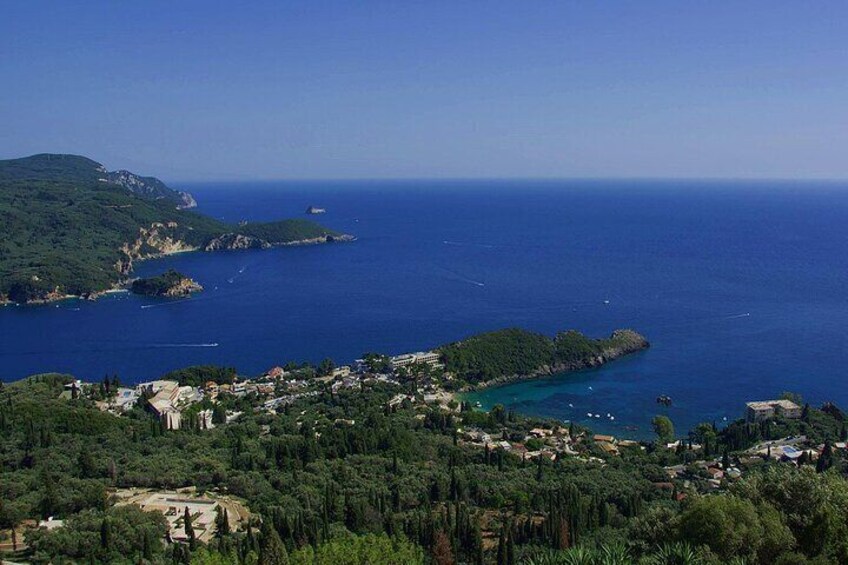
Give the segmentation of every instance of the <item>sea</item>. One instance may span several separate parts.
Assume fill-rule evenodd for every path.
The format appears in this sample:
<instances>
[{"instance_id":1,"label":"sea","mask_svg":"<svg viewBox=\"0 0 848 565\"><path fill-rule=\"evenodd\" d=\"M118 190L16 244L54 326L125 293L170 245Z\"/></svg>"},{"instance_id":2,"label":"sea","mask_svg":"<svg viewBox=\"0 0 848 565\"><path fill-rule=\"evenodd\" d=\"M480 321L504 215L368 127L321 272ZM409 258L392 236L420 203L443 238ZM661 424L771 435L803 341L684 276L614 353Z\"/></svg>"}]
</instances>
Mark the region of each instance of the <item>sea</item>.
<instances>
[{"instance_id":1,"label":"sea","mask_svg":"<svg viewBox=\"0 0 848 565\"><path fill-rule=\"evenodd\" d=\"M198 280L206 290L190 299L164 300L119 293L91 302L71 299L54 305L0 307L0 374L5 381L54 370L92 381L115 373L126 383L153 379L172 369L199 364L235 366L242 374L253 375L288 361L318 361L328 357L345 364L368 352L399 353L427 349L485 331L515 326L551 335L570 328L601 338L618 328L633 328L648 337L652 348L593 370L518 383L471 394L466 399L486 409L498 403L524 414L570 420L621 436L646 437L654 414L667 414L681 433L704 421L721 425L742 415L746 401L770 399L790 390L814 405L830 400L847 407L848 306L848 183L789 181L648 181L407 180L238 183L227 182L179 185L197 196L199 212L233 222L302 217L310 204L327 209L313 220L357 237L356 242L260 250L182 254L137 264L137 275L148 276L173 268ZM671 407L656 403L658 395L671 396Z\"/></svg>"}]
</instances>

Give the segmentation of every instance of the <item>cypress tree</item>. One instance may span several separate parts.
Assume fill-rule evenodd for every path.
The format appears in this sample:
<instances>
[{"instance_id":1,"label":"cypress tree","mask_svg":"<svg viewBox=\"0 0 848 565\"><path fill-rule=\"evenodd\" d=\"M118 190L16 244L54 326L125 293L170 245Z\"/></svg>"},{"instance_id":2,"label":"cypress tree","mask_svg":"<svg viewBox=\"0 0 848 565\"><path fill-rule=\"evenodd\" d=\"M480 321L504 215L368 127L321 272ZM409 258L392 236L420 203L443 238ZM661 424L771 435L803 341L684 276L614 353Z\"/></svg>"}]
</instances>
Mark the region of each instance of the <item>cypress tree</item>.
<instances>
[{"instance_id":1,"label":"cypress tree","mask_svg":"<svg viewBox=\"0 0 848 565\"><path fill-rule=\"evenodd\" d=\"M498 541L497 560L497 565L507 565L506 560L506 544L504 528L502 526Z\"/></svg>"},{"instance_id":2,"label":"cypress tree","mask_svg":"<svg viewBox=\"0 0 848 565\"><path fill-rule=\"evenodd\" d=\"M506 565L515 565L516 561L515 560L516 553L515 552L515 547L512 523L510 520L507 530L506 553Z\"/></svg>"},{"instance_id":3,"label":"cypress tree","mask_svg":"<svg viewBox=\"0 0 848 565\"><path fill-rule=\"evenodd\" d=\"M108 553L111 543L111 526L108 520L105 516L101 523L100 530L100 535L101 547Z\"/></svg>"},{"instance_id":4,"label":"cypress tree","mask_svg":"<svg viewBox=\"0 0 848 565\"><path fill-rule=\"evenodd\" d=\"M185 534L189 544L189 548L193 551L196 547L196 539L194 529L192 525L192 519L190 511L187 505L184 511L184 528Z\"/></svg>"},{"instance_id":5,"label":"cypress tree","mask_svg":"<svg viewBox=\"0 0 848 565\"><path fill-rule=\"evenodd\" d=\"M263 565L288 565L289 560L287 551L276 530L271 524L271 520L266 520L262 523L260 545L259 562Z\"/></svg>"}]
</instances>

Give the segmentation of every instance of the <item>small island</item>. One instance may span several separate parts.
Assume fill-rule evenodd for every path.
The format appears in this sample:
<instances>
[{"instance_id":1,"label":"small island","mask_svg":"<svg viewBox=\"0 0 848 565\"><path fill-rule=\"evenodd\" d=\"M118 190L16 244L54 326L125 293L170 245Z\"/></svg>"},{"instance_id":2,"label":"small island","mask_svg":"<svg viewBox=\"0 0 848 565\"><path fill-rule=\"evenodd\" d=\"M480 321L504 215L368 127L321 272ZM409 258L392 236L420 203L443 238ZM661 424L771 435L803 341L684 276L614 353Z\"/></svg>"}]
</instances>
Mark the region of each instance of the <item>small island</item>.
<instances>
[{"instance_id":1,"label":"small island","mask_svg":"<svg viewBox=\"0 0 848 565\"><path fill-rule=\"evenodd\" d=\"M179 297L186 297L192 294L203 290L202 286L190 278L172 269L160 275L153 277L136 279L131 286L131 291L134 293L147 296L172 298Z\"/></svg>"}]
</instances>

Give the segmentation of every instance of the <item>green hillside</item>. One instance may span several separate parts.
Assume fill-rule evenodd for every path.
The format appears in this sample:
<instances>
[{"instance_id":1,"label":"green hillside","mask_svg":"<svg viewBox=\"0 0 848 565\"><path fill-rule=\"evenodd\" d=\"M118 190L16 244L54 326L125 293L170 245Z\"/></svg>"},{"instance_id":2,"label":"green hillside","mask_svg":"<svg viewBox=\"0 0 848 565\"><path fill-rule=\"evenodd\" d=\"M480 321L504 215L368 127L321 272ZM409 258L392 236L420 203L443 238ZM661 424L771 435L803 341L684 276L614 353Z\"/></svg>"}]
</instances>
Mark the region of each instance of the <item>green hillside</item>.
<instances>
[{"instance_id":1,"label":"green hillside","mask_svg":"<svg viewBox=\"0 0 848 565\"><path fill-rule=\"evenodd\" d=\"M517 328L511 328L479 334L465 340L446 345L440 348L446 368L453 373L463 382L471 386L499 380L577 370L598 366L621 356L648 348L649 344L645 338L632 330L617 330L607 339L593 339L573 330L559 333L552 339L544 335Z\"/></svg>"},{"instance_id":2,"label":"green hillside","mask_svg":"<svg viewBox=\"0 0 848 565\"><path fill-rule=\"evenodd\" d=\"M81 295L108 289L122 278L116 265L128 258L121 247L138 239L142 228L148 229L154 224L161 224L160 237L180 242L186 247L203 247L210 239L225 233L242 233L242 228L178 208L181 193L168 188L160 181L138 184L146 178L119 171L123 183L129 174L134 187L109 181L107 171L98 163L84 157L68 155L37 155L29 158L0 161L0 278L0 294L17 303L43 299L50 293ZM338 234L314 223L297 220L254 225L259 230L277 235L272 244ZM146 242L142 242L135 259L162 251Z\"/></svg>"}]
</instances>

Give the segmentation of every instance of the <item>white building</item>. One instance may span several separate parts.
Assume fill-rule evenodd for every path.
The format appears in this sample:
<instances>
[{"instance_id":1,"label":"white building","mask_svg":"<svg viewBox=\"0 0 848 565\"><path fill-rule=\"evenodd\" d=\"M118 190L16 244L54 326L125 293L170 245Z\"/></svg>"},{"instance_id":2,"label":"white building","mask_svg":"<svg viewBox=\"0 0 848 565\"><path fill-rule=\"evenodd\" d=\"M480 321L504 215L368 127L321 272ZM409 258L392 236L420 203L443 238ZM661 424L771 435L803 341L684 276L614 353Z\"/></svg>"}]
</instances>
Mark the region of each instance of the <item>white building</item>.
<instances>
[{"instance_id":1,"label":"white building","mask_svg":"<svg viewBox=\"0 0 848 565\"><path fill-rule=\"evenodd\" d=\"M411 365L417 363L432 365L436 365L440 363L440 356L439 352L430 351L426 352L409 353L391 357L390 363L394 369Z\"/></svg>"}]
</instances>

